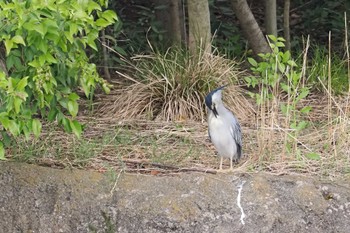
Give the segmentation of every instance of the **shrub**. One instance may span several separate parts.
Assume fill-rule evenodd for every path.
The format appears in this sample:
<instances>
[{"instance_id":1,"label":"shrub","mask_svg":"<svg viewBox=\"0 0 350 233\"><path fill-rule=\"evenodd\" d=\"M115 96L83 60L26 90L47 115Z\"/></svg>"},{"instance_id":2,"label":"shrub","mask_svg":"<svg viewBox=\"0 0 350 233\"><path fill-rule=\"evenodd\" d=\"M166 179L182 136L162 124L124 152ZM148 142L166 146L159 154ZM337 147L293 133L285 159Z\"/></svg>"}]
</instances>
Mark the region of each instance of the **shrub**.
<instances>
[{"instance_id":1,"label":"shrub","mask_svg":"<svg viewBox=\"0 0 350 233\"><path fill-rule=\"evenodd\" d=\"M6 57L2 59L2 72L0 72L0 96L1 100L0 115L0 122L3 128L2 132L3 142L11 135L15 136L23 134L28 138L32 131L38 137L41 129L40 117L58 121L67 131L72 132L79 136L81 132L81 126L75 118L78 112L78 102L79 97L75 88L81 88L86 96L90 95L98 83L104 90L108 92L108 84L96 73L96 66L90 63L84 49L88 46L93 49L97 49L95 41L98 37L99 31L117 20L116 14L109 10L103 11L99 4L107 4L104 0L97 1L89 0L81 1L65 0L57 1L53 0L45 1L41 0L23 1L0 1L0 38L2 49L6 51ZM0 158L4 157L3 143L0 142Z\"/></svg>"}]
</instances>

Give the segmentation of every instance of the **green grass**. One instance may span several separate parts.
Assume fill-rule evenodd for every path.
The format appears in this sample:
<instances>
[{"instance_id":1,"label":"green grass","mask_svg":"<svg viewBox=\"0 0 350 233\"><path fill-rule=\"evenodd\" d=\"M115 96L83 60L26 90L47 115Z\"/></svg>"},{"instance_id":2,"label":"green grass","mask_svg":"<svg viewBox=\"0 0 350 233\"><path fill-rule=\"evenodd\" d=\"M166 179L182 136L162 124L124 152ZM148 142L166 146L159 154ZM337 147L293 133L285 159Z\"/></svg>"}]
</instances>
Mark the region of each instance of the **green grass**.
<instances>
[{"instance_id":1,"label":"green grass","mask_svg":"<svg viewBox=\"0 0 350 233\"><path fill-rule=\"evenodd\" d=\"M312 58L307 68L307 79L308 84L312 86L315 90L323 92L325 91L320 81L324 83L327 86L329 75L330 74L331 80L331 87L333 92L337 95L347 93L349 84L346 58L343 57L336 53L331 53L331 60L330 73L329 72L329 52L324 48L320 46L314 46L311 50L311 54Z\"/></svg>"}]
</instances>

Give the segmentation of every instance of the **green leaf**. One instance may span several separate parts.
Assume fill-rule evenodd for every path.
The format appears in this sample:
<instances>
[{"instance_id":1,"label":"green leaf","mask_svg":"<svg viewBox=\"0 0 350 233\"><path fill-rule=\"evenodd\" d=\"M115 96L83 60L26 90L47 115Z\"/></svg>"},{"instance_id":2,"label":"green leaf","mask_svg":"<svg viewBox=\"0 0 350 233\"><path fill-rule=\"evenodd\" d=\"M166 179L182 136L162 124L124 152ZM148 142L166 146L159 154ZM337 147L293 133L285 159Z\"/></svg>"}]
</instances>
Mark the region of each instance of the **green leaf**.
<instances>
[{"instance_id":1,"label":"green leaf","mask_svg":"<svg viewBox=\"0 0 350 233\"><path fill-rule=\"evenodd\" d=\"M57 61L50 53L46 53L45 57L47 62L52 63L57 63Z\"/></svg>"},{"instance_id":2,"label":"green leaf","mask_svg":"<svg viewBox=\"0 0 350 233\"><path fill-rule=\"evenodd\" d=\"M305 90L301 90L301 91L297 97L296 100L298 101L305 98L309 93L309 90L307 89L303 89Z\"/></svg>"},{"instance_id":3,"label":"green leaf","mask_svg":"<svg viewBox=\"0 0 350 233\"><path fill-rule=\"evenodd\" d=\"M117 51L120 55L124 56L127 56L127 52L121 47L117 46L114 46L115 51Z\"/></svg>"},{"instance_id":4,"label":"green leaf","mask_svg":"<svg viewBox=\"0 0 350 233\"><path fill-rule=\"evenodd\" d=\"M273 35L268 35L268 37L271 41L276 42L277 42L277 37Z\"/></svg>"},{"instance_id":5,"label":"green leaf","mask_svg":"<svg viewBox=\"0 0 350 233\"><path fill-rule=\"evenodd\" d=\"M303 107L300 111L300 112L305 114L309 113L312 109L312 107L310 106L307 106Z\"/></svg>"},{"instance_id":6,"label":"green leaf","mask_svg":"<svg viewBox=\"0 0 350 233\"><path fill-rule=\"evenodd\" d=\"M14 103L13 101L15 112L17 115L20 111L20 108L23 101L19 98L14 98Z\"/></svg>"},{"instance_id":7,"label":"green leaf","mask_svg":"<svg viewBox=\"0 0 350 233\"><path fill-rule=\"evenodd\" d=\"M308 153L304 156L307 158L313 160L320 160L321 158L321 156L317 153L311 152L309 153Z\"/></svg>"},{"instance_id":8,"label":"green leaf","mask_svg":"<svg viewBox=\"0 0 350 233\"><path fill-rule=\"evenodd\" d=\"M56 108L52 108L49 112L48 116L48 120L51 121L55 120L56 117L58 112L57 112Z\"/></svg>"},{"instance_id":9,"label":"green leaf","mask_svg":"<svg viewBox=\"0 0 350 233\"><path fill-rule=\"evenodd\" d=\"M43 38L46 32L46 29L45 29L43 24L38 23L38 24L35 25L32 29L36 31L37 31Z\"/></svg>"},{"instance_id":10,"label":"green leaf","mask_svg":"<svg viewBox=\"0 0 350 233\"><path fill-rule=\"evenodd\" d=\"M82 131L82 127L80 123L76 120L70 120L69 123L73 133L79 138L80 138Z\"/></svg>"},{"instance_id":11,"label":"green leaf","mask_svg":"<svg viewBox=\"0 0 350 233\"><path fill-rule=\"evenodd\" d=\"M102 18L98 19L97 19L95 23L96 25L102 27L106 27L110 25L111 23L106 20Z\"/></svg>"},{"instance_id":12,"label":"green leaf","mask_svg":"<svg viewBox=\"0 0 350 233\"><path fill-rule=\"evenodd\" d=\"M290 127L295 130L297 131L301 131L301 130L305 129L308 123L306 121L302 121L298 123L295 122L291 123Z\"/></svg>"},{"instance_id":13,"label":"green leaf","mask_svg":"<svg viewBox=\"0 0 350 233\"><path fill-rule=\"evenodd\" d=\"M28 80L29 77L27 76L28 77L21 78L21 80L17 83L16 88L17 91L24 91L25 87L27 86Z\"/></svg>"},{"instance_id":14,"label":"green leaf","mask_svg":"<svg viewBox=\"0 0 350 233\"><path fill-rule=\"evenodd\" d=\"M63 119L62 117L62 124L66 132L70 132L68 133L72 132L72 130L70 124L70 120L68 120L68 119L64 117Z\"/></svg>"},{"instance_id":15,"label":"green leaf","mask_svg":"<svg viewBox=\"0 0 350 233\"><path fill-rule=\"evenodd\" d=\"M19 57L13 55L13 51L15 50L12 50L12 51L6 59L6 66L9 71L14 65L17 69L21 67L22 67L22 65L21 61Z\"/></svg>"},{"instance_id":16,"label":"green leaf","mask_svg":"<svg viewBox=\"0 0 350 233\"><path fill-rule=\"evenodd\" d=\"M81 80L81 86L84 92L86 97L89 97L90 90L91 90L90 86L86 83L86 80Z\"/></svg>"},{"instance_id":17,"label":"green leaf","mask_svg":"<svg viewBox=\"0 0 350 233\"><path fill-rule=\"evenodd\" d=\"M109 94L110 93L110 89L108 84L107 83L103 83L102 86L102 88L106 94Z\"/></svg>"},{"instance_id":18,"label":"green leaf","mask_svg":"<svg viewBox=\"0 0 350 233\"><path fill-rule=\"evenodd\" d=\"M286 69L285 70L285 65L282 63L278 63L278 68L279 72L284 73Z\"/></svg>"},{"instance_id":19,"label":"green leaf","mask_svg":"<svg viewBox=\"0 0 350 233\"><path fill-rule=\"evenodd\" d=\"M283 57L283 63L285 63L290 60L291 55L290 52L291 51L287 51L283 54L282 59Z\"/></svg>"},{"instance_id":20,"label":"green leaf","mask_svg":"<svg viewBox=\"0 0 350 233\"><path fill-rule=\"evenodd\" d=\"M80 97L75 93L70 93L68 97L69 100L76 101L80 99Z\"/></svg>"},{"instance_id":21,"label":"green leaf","mask_svg":"<svg viewBox=\"0 0 350 233\"><path fill-rule=\"evenodd\" d=\"M283 114L288 115L289 111L289 107L287 105L283 104L282 103L280 107Z\"/></svg>"},{"instance_id":22,"label":"green leaf","mask_svg":"<svg viewBox=\"0 0 350 233\"><path fill-rule=\"evenodd\" d=\"M41 122L37 119L33 119L32 122L32 129L35 136L36 137L38 138L41 132L42 126Z\"/></svg>"},{"instance_id":23,"label":"green leaf","mask_svg":"<svg viewBox=\"0 0 350 233\"><path fill-rule=\"evenodd\" d=\"M28 141L30 138L30 132L27 126L23 126L22 129L22 131L24 135L26 140Z\"/></svg>"},{"instance_id":24,"label":"green leaf","mask_svg":"<svg viewBox=\"0 0 350 233\"><path fill-rule=\"evenodd\" d=\"M33 67L36 68L40 67L41 65L39 63L38 59L37 59L33 60L33 61L28 63L28 65Z\"/></svg>"},{"instance_id":25,"label":"green leaf","mask_svg":"<svg viewBox=\"0 0 350 233\"><path fill-rule=\"evenodd\" d=\"M280 83L282 90L288 93L289 91L290 93L290 86L283 83Z\"/></svg>"},{"instance_id":26,"label":"green leaf","mask_svg":"<svg viewBox=\"0 0 350 233\"><path fill-rule=\"evenodd\" d=\"M63 98L58 101L61 106L66 109L68 109L68 102L66 98Z\"/></svg>"},{"instance_id":27,"label":"green leaf","mask_svg":"<svg viewBox=\"0 0 350 233\"><path fill-rule=\"evenodd\" d=\"M78 28L77 24L73 23L72 22L69 26L69 32L73 38L73 35L77 33L78 29Z\"/></svg>"},{"instance_id":28,"label":"green leaf","mask_svg":"<svg viewBox=\"0 0 350 233\"><path fill-rule=\"evenodd\" d=\"M115 12L111 10L107 10L102 13L102 18L106 19L109 23L110 21L110 24L117 20L118 20L118 18Z\"/></svg>"},{"instance_id":29,"label":"green leaf","mask_svg":"<svg viewBox=\"0 0 350 233\"><path fill-rule=\"evenodd\" d=\"M19 35L14 36L11 40L13 41L13 42L17 44L21 44L25 46L25 43L23 37Z\"/></svg>"},{"instance_id":30,"label":"green leaf","mask_svg":"<svg viewBox=\"0 0 350 233\"><path fill-rule=\"evenodd\" d=\"M297 64L292 60L290 60L286 63L292 67L297 67Z\"/></svg>"},{"instance_id":31,"label":"green leaf","mask_svg":"<svg viewBox=\"0 0 350 233\"><path fill-rule=\"evenodd\" d=\"M1 131L2 141L5 147L9 147L11 144L11 138L5 130L3 130Z\"/></svg>"},{"instance_id":32,"label":"green leaf","mask_svg":"<svg viewBox=\"0 0 350 233\"><path fill-rule=\"evenodd\" d=\"M285 47L285 44L282 42L276 42L276 46L280 48Z\"/></svg>"},{"instance_id":33,"label":"green leaf","mask_svg":"<svg viewBox=\"0 0 350 233\"><path fill-rule=\"evenodd\" d=\"M75 101L69 100L67 106L69 112L73 117L77 117L76 116L78 112L78 103Z\"/></svg>"},{"instance_id":34,"label":"green leaf","mask_svg":"<svg viewBox=\"0 0 350 233\"><path fill-rule=\"evenodd\" d=\"M257 63L255 59L249 57L248 60L248 61L253 67L257 67Z\"/></svg>"},{"instance_id":35,"label":"green leaf","mask_svg":"<svg viewBox=\"0 0 350 233\"><path fill-rule=\"evenodd\" d=\"M5 42L4 42L6 50L6 55L9 55L11 50L13 46L13 41L9 39L5 39Z\"/></svg>"},{"instance_id":36,"label":"green leaf","mask_svg":"<svg viewBox=\"0 0 350 233\"><path fill-rule=\"evenodd\" d=\"M20 131L19 129L19 125L13 120L9 120L8 130L10 131L13 136L15 136L19 135Z\"/></svg>"},{"instance_id":37,"label":"green leaf","mask_svg":"<svg viewBox=\"0 0 350 233\"><path fill-rule=\"evenodd\" d=\"M100 6L100 5L93 1L89 1L88 6L88 12L90 15L92 11L95 10L101 11L102 10Z\"/></svg>"},{"instance_id":38,"label":"green leaf","mask_svg":"<svg viewBox=\"0 0 350 233\"><path fill-rule=\"evenodd\" d=\"M4 146L2 141L0 141L0 160L7 160L5 157L5 151Z\"/></svg>"},{"instance_id":39,"label":"green leaf","mask_svg":"<svg viewBox=\"0 0 350 233\"><path fill-rule=\"evenodd\" d=\"M98 37L98 32L96 31L92 32L90 32L90 33L87 37L87 44L92 48L97 51L98 50L96 45L95 41Z\"/></svg>"}]
</instances>

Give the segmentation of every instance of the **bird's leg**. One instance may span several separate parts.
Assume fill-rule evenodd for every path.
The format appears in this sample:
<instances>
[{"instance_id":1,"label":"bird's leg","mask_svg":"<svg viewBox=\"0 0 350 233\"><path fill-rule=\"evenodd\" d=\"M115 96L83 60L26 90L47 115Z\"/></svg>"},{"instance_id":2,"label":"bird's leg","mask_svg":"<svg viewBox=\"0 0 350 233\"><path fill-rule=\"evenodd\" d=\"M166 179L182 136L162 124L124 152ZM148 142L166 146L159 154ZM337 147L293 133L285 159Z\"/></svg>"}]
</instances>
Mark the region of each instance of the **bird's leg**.
<instances>
[{"instance_id":1,"label":"bird's leg","mask_svg":"<svg viewBox=\"0 0 350 233\"><path fill-rule=\"evenodd\" d=\"M220 171L224 170L222 169L223 157L221 157L220 162L219 171Z\"/></svg>"},{"instance_id":2,"label":"bird's leg","mask_svg":"<svg viewBox=\"0 0 350 233\"><path fill-rule=\"evenodd\" d=\"M230 168L228 169L222 169L223 157L221 157L220 166L219 170L217 171L221 173L225 173L232 172L233 170L233 158L230 158Z\"/></svg>"}]
</instances>

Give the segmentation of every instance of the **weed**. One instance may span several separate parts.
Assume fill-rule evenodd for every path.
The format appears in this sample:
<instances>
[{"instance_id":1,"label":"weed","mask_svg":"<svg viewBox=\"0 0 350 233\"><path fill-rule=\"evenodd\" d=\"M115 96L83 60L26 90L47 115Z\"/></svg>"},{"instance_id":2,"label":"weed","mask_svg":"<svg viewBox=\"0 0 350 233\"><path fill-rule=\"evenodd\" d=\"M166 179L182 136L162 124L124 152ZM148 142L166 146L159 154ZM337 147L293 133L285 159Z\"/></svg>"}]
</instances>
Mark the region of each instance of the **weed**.
<instances>
[{"instance_id":1,"label":"weed","mask_svg":"<svg viewBox=\"0 0 350 233\"><path fill-rule=\"evenodd\" d=\"M283 52L281 50L284 46L284 39L269 35L270 45L273 52L265 54L258 54L263 61L259 62L252 58L247 59L252 66L252 71L259 77L246 77L247 84L252 87L259 86L259 92L255 93L251 92L250 94L256 101L260 109L259 113L261 120L259 123L262 130L258 135L258 139L260 143L260 151L269 151L270 153L276 150L276 145L273 145L273 140L265 141L265 129L275 129L284 135L285 138L283 150L289 154L294 154L297 160L300 156L300 152L298 148L298 136L302 130L306 128L308 124L303 118L302 114L308 114L311 110L310 106L303 107L302 109L298 109L297 105L309 95L309 88L303 85L301 69L298 69L296 64L292 58L289 51ZM280 120L280 112L284 117L284 122Z\"/></svg>"}]
</instances>

